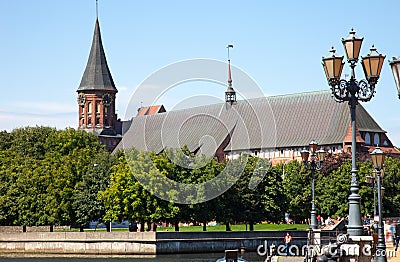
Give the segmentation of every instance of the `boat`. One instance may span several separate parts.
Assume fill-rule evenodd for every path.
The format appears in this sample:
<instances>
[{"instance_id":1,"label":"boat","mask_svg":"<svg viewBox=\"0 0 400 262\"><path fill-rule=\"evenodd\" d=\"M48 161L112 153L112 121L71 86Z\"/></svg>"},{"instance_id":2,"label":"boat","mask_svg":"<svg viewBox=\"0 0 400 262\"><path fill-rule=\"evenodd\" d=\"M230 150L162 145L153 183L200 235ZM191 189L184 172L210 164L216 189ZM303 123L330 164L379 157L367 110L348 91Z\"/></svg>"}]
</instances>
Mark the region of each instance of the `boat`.
<instances>
[{"instance_id":1,"label":"boat","mask_svg":"<svg viewBox=\"0 0 400 262\"><path fill-rule=\"evenodd\" d=\"M225 255L224 257L217 260L215 261L218 262L248 262L247 260L241 257L239 257L239 250L235 249L237 250L225 250Z\"/></svg>"}]
</instances>

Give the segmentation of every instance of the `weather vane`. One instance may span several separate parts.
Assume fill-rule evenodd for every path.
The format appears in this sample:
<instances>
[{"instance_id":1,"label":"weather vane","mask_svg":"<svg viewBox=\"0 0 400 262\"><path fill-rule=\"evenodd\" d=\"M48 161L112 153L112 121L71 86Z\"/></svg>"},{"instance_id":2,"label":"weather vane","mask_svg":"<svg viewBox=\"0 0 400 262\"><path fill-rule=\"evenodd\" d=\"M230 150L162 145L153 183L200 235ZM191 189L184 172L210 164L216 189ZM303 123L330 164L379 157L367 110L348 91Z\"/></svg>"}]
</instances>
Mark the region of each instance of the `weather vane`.
<instances>
[{"instance_id":1,"label":"weather vane","mask_svg":"<svg viewBox=\"0 0 400 262\"><path fill-rule=\"evenodd\" d=\"M96 18L98 18L98 0L96 0Z\"/></svg>"},{"instance_id":2,"label":"weather vane","mask_svg":"<svg viewBox=\"0 0 400 262\"><path fill-rule=\"evenodd\" d=\"M228 60L230 60L229 52L229 48L233 48L233 45L232 44L228 44L227 48L228 50Z\"/></svg>"}]
</instances>

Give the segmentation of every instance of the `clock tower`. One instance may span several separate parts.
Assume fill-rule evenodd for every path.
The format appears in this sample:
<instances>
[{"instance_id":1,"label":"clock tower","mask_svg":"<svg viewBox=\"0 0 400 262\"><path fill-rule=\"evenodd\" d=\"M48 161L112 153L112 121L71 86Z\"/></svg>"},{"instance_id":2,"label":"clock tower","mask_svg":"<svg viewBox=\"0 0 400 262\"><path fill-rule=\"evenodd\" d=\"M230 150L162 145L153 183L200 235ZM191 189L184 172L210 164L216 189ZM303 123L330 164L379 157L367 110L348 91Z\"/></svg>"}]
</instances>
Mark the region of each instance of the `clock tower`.
<instances>
[{"instance_id":1,"label":"clock tower","mask_svg":"<svg viewBox=\"0 0 400 262\"><path fill-rule=\"evenodd\" d=\"M98 18L96 20L92 44L88 60L81 82L77 91L78 95L77 99L79 108L78 113L78 129L93 133L99 137L99 141L106 145L106 148L111 151L115 148L116 144L121 140L120 123L115 112L115 101L117 90L108 66L102 43Z\"/></svg>"}]
</instances>

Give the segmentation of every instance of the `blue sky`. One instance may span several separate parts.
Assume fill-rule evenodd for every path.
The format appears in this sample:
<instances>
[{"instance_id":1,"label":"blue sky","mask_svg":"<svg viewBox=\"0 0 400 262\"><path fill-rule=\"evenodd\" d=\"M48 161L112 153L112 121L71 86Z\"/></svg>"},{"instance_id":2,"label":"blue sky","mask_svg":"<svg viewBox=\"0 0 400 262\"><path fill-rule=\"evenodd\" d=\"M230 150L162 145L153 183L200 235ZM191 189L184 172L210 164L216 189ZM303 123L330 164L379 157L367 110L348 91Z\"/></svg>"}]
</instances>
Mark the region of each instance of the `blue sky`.
<instances>
[{"instance_id":1,"label":"blue sky","mask_svg":"<svg viewBox=\"0 0 400 262\"><path fill-rule=\"evenodd\" d=\"M103 42L109 66L118 89L117 102L118 114L123 120L129 98L137 86L152 73L165 66L178 61L196 58L206 58L226 61L226 44L231 43L235 46L231 52L232 64L245 72L255 80L266 95L285 94L328 89L321 64L321 57L326 55L333 44L339 54L345 54L340 39L347 36L350 29L354 27L358 35L364 37L361 55L367 54L374 43L379 52L387 55L374 99L362 104L387 132L394 145L400 146L400 119L398 115L400 104L388 60L400 54L400 21L394 12L399 9L400 3L396 1L284 1L159 1L99 0L99 18ZM77 112L76 93L88 58L96 16L95 0L71 0L65 1L43 0L0 0L0 36L0 64L2 97L0 95L0 129L12 130L13 128L30 125L46 125L61 128L77 126ZM224 86L202 83L195 85L189 84L180 86L179 92L167 94L159 100L170 111L178 102L199 94L209 94L223 100ZM359 79L363 76L361 68L357 68L356 74ZM347 65L343 73L350 73ZM318 108L310 108L310 111L318 112Z\"/></svg>"}]
</instances>

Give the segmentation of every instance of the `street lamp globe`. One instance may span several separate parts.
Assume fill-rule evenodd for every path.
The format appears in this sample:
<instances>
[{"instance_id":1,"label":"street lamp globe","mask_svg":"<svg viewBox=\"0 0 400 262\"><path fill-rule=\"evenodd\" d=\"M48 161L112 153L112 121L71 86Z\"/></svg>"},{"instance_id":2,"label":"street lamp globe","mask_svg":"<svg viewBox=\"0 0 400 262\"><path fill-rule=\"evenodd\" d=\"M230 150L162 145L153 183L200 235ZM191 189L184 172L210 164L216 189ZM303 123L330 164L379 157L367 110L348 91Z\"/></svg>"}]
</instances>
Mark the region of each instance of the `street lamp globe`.
<instances>
[{"instance_id":1,"label":"street lamp globe","mask_svg":"<svg viewBox=\"0 0 400 262\"><path fill-rule=\"evenodd\" d=\"M301 153L301 157L303 161L303 162L307 162L309 157L309 153L310 155L309 151L304 148L305 149L301 150L300 155Z\"/></svg>"},{"instance_id":2,"label":"street lamp globe","mask_svg":"<svg viewBox=\"0 0 400 262\"><path fill-rule=\"evenodd\" d=\"M340 79L342 71L344 66L344 62L342 62L343 58L343 56L337 56L335 52L337 51L335 50L333 46L332 48L327 56L322 58L322 63L328 82L335 81L333 82L338 82Z\"/></svg>"},{"instance_id":3,"label":"street lamp globe","mask_svg":"<svg viewBox=\"0 0 400 262\"><path fill-rule=\"evenodd\" d=\"M373 44L370 50L370 53L363 57L362 58L362 64L365 76L369 83L376 83L379 78L384 61L384 60L386 56L379 54L374 46Z\"/></svg>"},{"instance_id":4,"label":"street lamp globe","mask_svg":"<svg viewBox=\"0 0 400 262\"><path fill-rule=\"evenodd\" d=\"M322 149L321 149L317 151L316 152L318 160L319 161L321 161L321 163L324 159L326 155L326 151Z\"/></svg>"},{"instance_id":5,"label":"street lamp globe","mask_svg":"<svg viewBox=\"0 0 400 262\"><path fill-rule=\"evenodd\" d=\"M363 39L356 36L356 33L352 27L351 32L350 30L349 35L346 39L342 38L342 42L345 50L348 61L350 64L354 65L357 63L362 43Z\"/></svg>"},{"instance_id":6,"label":"street lamp globe","mask_svg":"<svg viewBox=\"0 0 400 262\"><path fill-rule=\"evenodd\" d=\"M318 143L314 140L312 140L309 145L310 150L313 155L315 153L318 146Z\"/></svg>"},{"instance_id":7,"label":"street lamp globe","mask_svg":"<svg viewBox=\"0 0 400 262\"><path fill-rule=\"evenodd\" d=\"M375 169L378 170L382 170L384 163L385 154L384 153L379 147L375 147L377 148L370 154L371 156L372 161Z\"/></svg>"},{"instance_id":8,"label":"street lamp globe","mask_svg":"<svg viewBox=\"0 0 400 262\"><path fill-rule=\"evenodd\" d=\"M397 88L398 92L398 96L400 100L400 56L397 58L393 57L393 60L391 61L389 61L389 63L391 67L395 81Z\"/></svg>"},{"instance_id":9,"label":"street lamp globe","mask_svg":"<svg viewBox=\"0 0 400 262\"><path fill-rule=\"evenodd\" d=\"M375 178L373 176L367 175L369 176L366 176L365 182L368 184L372 184L373 183Z\"/></svg>"}]
</instances>

